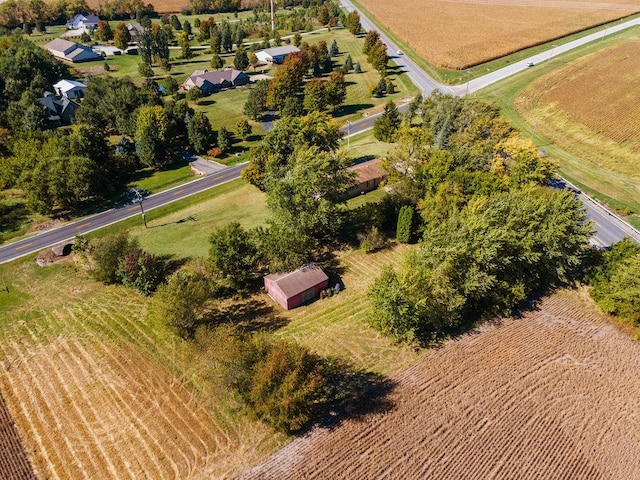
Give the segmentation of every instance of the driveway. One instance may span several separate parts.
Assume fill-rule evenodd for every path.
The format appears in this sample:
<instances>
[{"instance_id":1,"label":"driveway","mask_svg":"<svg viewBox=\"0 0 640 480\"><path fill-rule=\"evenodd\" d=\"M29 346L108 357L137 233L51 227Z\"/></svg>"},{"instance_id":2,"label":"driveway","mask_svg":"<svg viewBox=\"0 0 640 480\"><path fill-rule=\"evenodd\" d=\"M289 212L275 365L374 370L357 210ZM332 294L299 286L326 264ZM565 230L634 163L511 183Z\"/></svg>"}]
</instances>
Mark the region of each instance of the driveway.
<instances>
[{"instance_id":1,"label":"driveway","mask_svg":"<svg viewBox=\"0 0 640 480\"><path fill-rule=\"evenodd\" d=\"M183 151L182 155L185 161L189 163L191 168L196 174L201 175L210 175L219 172L228 168L228 167L224 165L214 161L210 161L190 152Z\"/></svg>"}]
</instances>

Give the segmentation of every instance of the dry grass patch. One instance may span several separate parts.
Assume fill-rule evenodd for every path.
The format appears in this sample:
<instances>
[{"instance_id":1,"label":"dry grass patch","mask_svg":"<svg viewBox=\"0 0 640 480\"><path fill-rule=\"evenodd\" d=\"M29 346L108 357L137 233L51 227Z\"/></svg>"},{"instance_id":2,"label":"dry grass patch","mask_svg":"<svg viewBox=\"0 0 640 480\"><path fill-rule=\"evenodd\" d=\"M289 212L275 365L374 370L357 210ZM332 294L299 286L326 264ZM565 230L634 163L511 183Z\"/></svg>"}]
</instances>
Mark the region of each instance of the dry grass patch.
<instances>
[{"instance_id":1,"label":"dry grass patch","mask_svg":"<svg viewBox=\"0 0 640 480\"><path fill-rule=\"evenodd\" d=\"M358 0L361 4L424 58L441 67L462 69L502 57L508 54L638 12L640 8L637 0L610 1L508 0L426 0L419 2L411 0L402 0L391 2L387 0Z\"/></svg>"},{"instance_id":2,"label":"dry grass patch","mask_svg":"<svg viewBox=\"0 0 640 480\"><path fill-rule=\"evenodd\" d=\"M430 352L394 378L397 384L388 399L394 406L385 412L372 414L358 421L348 420L333 429L317 428L309 435L294 441L265 463L245 473L241 478L280 479L388 478L417 479L573 478L580 479L623 478L638 479L640 470L640 434L636 419L636 400L640 394L640 380L637 374L640 351L632 340L614 327L576 292L561 292L543 300L537 309L517 318L511 318L485 325Z\"/></svg>"},{"instance_id":3,"label":"dry grass patch","mask_svg":"<svg viewBox=\"0 0 640 480\"><path fill-rule=\"evenodd\" d=\"M514 103L519 114L540 133L557 145L581 158L578 170L569 172L572 176L588 186L610 197L632 204L640 205L640 171L637 166L640 149L640 44L637 40L622 43L606 50L595 53L561 67L535 81L517 97Z\"/></svg>"}]
</instances>

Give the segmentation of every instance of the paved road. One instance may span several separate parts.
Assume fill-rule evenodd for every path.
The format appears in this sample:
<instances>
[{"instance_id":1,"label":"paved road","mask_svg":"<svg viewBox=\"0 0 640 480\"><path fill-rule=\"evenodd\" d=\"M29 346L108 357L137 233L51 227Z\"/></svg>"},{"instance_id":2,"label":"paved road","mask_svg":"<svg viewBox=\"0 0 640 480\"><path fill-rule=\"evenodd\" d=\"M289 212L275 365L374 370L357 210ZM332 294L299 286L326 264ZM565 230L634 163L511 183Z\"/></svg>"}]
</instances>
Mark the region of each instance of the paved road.
<instances>
[{"instance_id":1,"label":"paved road","mask_svg":"<svg viewBox=\"0 0 640 480\"><path fill-rule=\"evenodd\" d=\"M5 246L0 249L0 263L4 263L57 244L71 240L78 234L85 234L127 218L141 215L139 204L133 204L103 212L43 233ZM238 178L246 163L243 163L160 193L149 196L142 202L145 212Z\"/></svg>"},{"instance_id":2,"label":"paved road","mask_svg":"<svg viewBox=\"0 0 640 480\"><path fill-rule=\"evenodd\" d=\"M445 86L433 80L405 55L394 55L393 60L405 70L414 83L427 94L436 88L443 92L461 96L478 90L527 68L527 62L538 63L577 47L635 25L640 25L640 19L634 19L560 46L554 47L550 51L541 53L459 86ZM76 234L84 234L141 213L138 205L130 205L122 208L110 210L63 226L0 248L0 263L4 263L65 241L73 239ZM640 243L640 233L614 214L583 194L578 194L588 212L589 218L593 220L597 231L593 238L595 244L605 246L629 236ZM238 178L245 164L241 164L218 173L211 174L189 183L161 193L153 195L144 200L145 210L150 210ZM345 133L354 135L370 128L378 114L350 124L342 128ZM377 28L359 11L363 28L368 30ZM388 45L391 52L397 52L397 46L381 32L381 40ZM350 11L356 9L348 0L341 0L343 5Z\"/></svg>"}]
</instances>

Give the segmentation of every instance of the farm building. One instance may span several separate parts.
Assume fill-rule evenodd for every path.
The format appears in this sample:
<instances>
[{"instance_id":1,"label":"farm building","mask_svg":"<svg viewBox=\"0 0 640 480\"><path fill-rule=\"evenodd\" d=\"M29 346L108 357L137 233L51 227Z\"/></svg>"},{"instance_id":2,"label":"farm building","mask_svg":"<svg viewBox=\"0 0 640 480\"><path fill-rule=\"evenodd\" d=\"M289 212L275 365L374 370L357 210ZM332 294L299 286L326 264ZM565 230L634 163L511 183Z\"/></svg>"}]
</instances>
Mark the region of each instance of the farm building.
<instances>
[{"instance_id":1,"label":"farm building","mask_svg":"<svg viewBox=\"0 0 640 480\"><path fill-rule=\"evenodd\" d=\"M63 79L54 84L55 93L59 96L65 97L69 99L74 99L83 98L86 87L84 83L72 80Z\"/></svg>"},{"instance_id":2,"label":"farm building","mask_svg":"<svg viewBox=\"0 0 640 480\"><path fill-rule=\"evenodd\" d=\"M356 173L355 183L347 192L347 197L350 198L376 189L384 181L386 181L388 175L385 169L382 167L380 158L365 162L349 167L349 170Z\"/></svg>"},{"instance_id":3,"label":"farm building","mask_svg":"<svg viewBox=\"0 0 640 480\"><path fill-rule=\"evenodd\" d=\"M212 93L220 91L222 89L245 85L249 83L249 76L242 72L234 69L229 68L224 70L209 72L206 70L196 70L184 83L184 89L188 91L192 88L199 87L204 95L208 95Z\"/></svg>"},{"instance_id":4,"label":"farm building","mask_svg":"<svg viewBox=\"0 0 640 480\"><path fill-rule=\"evenodd\" d=\"M48 43L45 47L52 55L62 60L65 60L74 63L89 61L102 60L101 56L93 52L90 47L82 45L66 40L59 38L57 38Z\"/></svg>"},{"instance_id":5,"label":"farm building","mask_svg":"<svg viewBox=\"0 0 640 480\"><path fill-rule=\"evenodd\" d=\"M84 13L82 14L78 14L66 23L66 29L81 29L85 28L91 30L95 30L97 27L99 21L99 17L91 14Z\"/></svg>"},{"instance_id":6,"label":"farm building","mask_svg":"<svg viewBox=\"0 0 640 480\"><path fill-rule=\"evenodd\" d=\"M286 45L284 46L276 47L260 50L255 53L256 56L260 62L267 63L281 64L288 55L293 53L301 51L296 47L292 45Z\"/></svg>"},{"instance_id":7,"label":"farm building","mask_svg":"<svg viewBox=\"0 0 640 480\"><path fill-rule=\"evenodd\" d=\"M318 297L321 291L328 287L328 277L321 268L314 266L310 266L301 268L292 272L284 273L271 274L264 277L264 281L265 289L271 298L288 310L294 308Z\"/></svg>"}]
</instances>

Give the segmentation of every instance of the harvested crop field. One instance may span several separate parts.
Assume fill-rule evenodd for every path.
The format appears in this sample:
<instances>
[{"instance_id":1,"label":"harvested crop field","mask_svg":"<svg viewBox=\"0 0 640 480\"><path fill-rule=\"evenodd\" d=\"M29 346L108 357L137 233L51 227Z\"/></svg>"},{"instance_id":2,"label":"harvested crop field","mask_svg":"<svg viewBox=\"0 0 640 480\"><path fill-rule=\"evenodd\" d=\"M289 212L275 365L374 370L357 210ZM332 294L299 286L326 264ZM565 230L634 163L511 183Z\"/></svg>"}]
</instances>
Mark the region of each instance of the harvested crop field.
<instances>
[{"instance_id":1,"label":"harvested crop field","mask_svg":"<svg viewBox=\"0 0 640 480\"><path fill-rule=\"evenodd\" d=\"M391 2L387 0L358 0L362 5L423 57L442 68L464 69L542 43L635 13L640 11L640 5L637 0L610 1L520 0L402 0Z\"/></svg>"},{"instance_id":2,"label":"harvested crop field","mask_svg":"<svg viewBox=\"0 0 640 480\"><path fill-rule=\"evenodd\" d=\"M538 132L557 145L581 159L577 172L569 172L575 179L612 198L640 206L640 171L637 166L640 153L640 44L636 38L571 62L536 80L517 97L514 103L519 114L531 125L535 124Z\"/></svg>"},{"instance_id":3,"label":"harvested crop field","mask_svg":"<svg viewBox=\"0 0 640 480\"><path fill-rule=\"evenodd\" d=\"M15 303L7 305L0 319L0 390L38 478L61 479L99 479L168 478L191 479L229 478L251 458L255 463L277 444L278 438L264 425L228 414L219 397L214 401L205 381L201 382L199 367L177 341L173 342L161 325L149 320L147 298L120 287L106 287L76 275L61 265L38 270L30 263L13 268L10 295L16 295Z\"/></svg>"},{"instance_id":4,"label":"harvested crop field","mask_svg":"<svg viewBox=\"0 0 640 480\"><path fill-rule=\"evenodd\" d=\"M28 480L35 479L35 477L17 432L10 414L1 395L0 398L0 478L7 480Z\"/></svg>"},{"instance_id":5,"label":"harvested crop field","mask_svg":"<svg viewBox=\"0 0 640 480\"><path fill-rule=\"evenodd\" d=\"M346 420L334 428L317 428L306 436L295 440L264 463L243 473L242 479L333 479L337 478L440 479L553 478L590 479L640 479L640 419L637 408L640 386L637 367L640 361L640 347L625 334L610 325L581 292L560 292L542 301L537 310L481 327L429 353L394 378L396 386L387 399L393 406L384 411L355 420Z\"/></svg>"}]
</instances>

